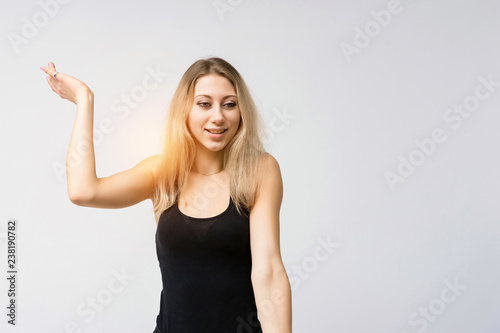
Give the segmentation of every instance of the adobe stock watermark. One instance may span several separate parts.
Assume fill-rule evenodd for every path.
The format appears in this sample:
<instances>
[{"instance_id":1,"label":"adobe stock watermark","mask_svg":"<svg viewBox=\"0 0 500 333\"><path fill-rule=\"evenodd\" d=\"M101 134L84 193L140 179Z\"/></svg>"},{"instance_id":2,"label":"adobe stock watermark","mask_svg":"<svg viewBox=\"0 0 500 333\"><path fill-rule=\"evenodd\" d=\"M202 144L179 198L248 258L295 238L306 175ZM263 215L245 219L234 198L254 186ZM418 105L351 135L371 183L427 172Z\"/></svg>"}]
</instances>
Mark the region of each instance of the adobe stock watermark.
<instances>
[{"instance_id":1,"label":"adobe stock watermark","mask_svg":"<svg viewBox=\"0 0 500 333\"><path fill-rule=\"evenodd\" d=\"M271 295L269 299L266 299L258 303L259 310L250 312L246 318L239 316L236 319L238 324L236 332L239 333L250 333L255 332L255 328L258 327L259 319L266 317L272 317L276 312L278 307L284 303L286 299L285 299L283 290L279 289L271 290Z\"/></svg>"},{"instance_id":2,"label":"adobe stock watermark","mask_svg":"<svg viewBox=\"0 0 500 333\"><path fill-rule=\"evenodd\" d=\"M11 31L7 33L7 37L13 50L17 55L20 46L28 44L31 40L37 36L41 29L45 27L50 21L54 17L59 14L62 5L66 5L73 0L42 0L38 2L40 9L29 18L25 16L21 18L22 24L20 30L20 34Z\"/></svg>"},{"instance_id":3,"label":"adobe stock watermark","mask_svg":"<svg viewBox=\"0 0 500 333\"><path fill-rule=\"evenodd\" d=\"M359 54L371 44L372 40L380 35L383 29L387 28L392 21L394 16L400 14L404 8L400 1L401 0L388 0L386 8L376 11L373 10L369 12L373 19L366 22L362 30L359 26L354 26L354 35L352 44L345 42L341 42L339 46L345 59L346 59L347 63L352 63L352 57Z\"/></svg>"},{"instance_id":4,"label":"adobe stock watermark","mask_svg":"<svg viewBox=\"0 0 500 333\"><path fill-rule=\"evenodd\" d=\"M212 199L220 196L220 195L225 189L224 185L222 182L223 180L219 178L210 178L210 180L204 184L202 188L194 192L189 199L189 212L183 213L183 219L189 222L189 217L197 218L204 213L212 202L208 199ZM228 206L224 206L225 210L223 212L227 211ZM182 206L178 202L179 207Z\"/></svg>"},{"instance_id":5,"label":"adobe stock watermark","mask_svg":"<svg viewBox=\"0 0 500 333\"><path fill-rule=\"evenodd\" d=\"M294 265L290 271L286 271L290 284L292 294L299 288L303 281L309 279L314 272L318 269L319 263L327 260L333 254L334 250L340 247L340 244L332 242L331 237L327 235L326 240L320 237L317 237L317 242L319 244L315 247L312 255L305 257L299 265ZM277 307L285 301L283 290L277 289L272 291L269 299L266 299L259 303L259 310L256 312L251 312L246 319L239 317L236 319L238 323L237 331L238 333L249 332L253 332L258 323L258 316L272 317L275 312Z\"/></svg>"},{"instance_id":6,"label":"adobe stock watermark","mask_svg":"<svg viewBox=\"0 0 500 333\"><path fill-rule=\"evenodd\" d=\"M319 237L316 239L318 244L315 248L312 255L305 257L299 265L293 265L291 270L287 272L293 293L301 286L302 282L310 278L313 273L318 269L320 263L328 260L335 250L339 248L340 244L332 241L330 236L327 236L326 239Z\"/></svg>"},{"instance_id":7,"label":"adobe stock watermark","mask_svg":"<svg viewBox=\"0 0 500 333\"><path fill-rule=\"evenodd\" d=\"M82 318L84 322L70 321L65 324L63 329L58 331L57 333L82 333L86 331L84 324L89 324L95 319L97 315L96 313L102 313L115 298L118 294L122 293L129 284L129 282L135 279L135 277L128 274L123 268L120 272L113 270L111 272L113 276L108 282L105 287L99 290L93 295L90 297L86 297L86 299L76 306L76 314Z\"/></svg>"},{"instance_id":8,"label":"adobe stock watermark","mask_svg":"<svg viewBox=\"0 0 500 333\"><path fill-rule=\"evenodd\" d=\"M262 142L265 146L269 144L274 140L276 134L284 131L286 127L290 124L291 120L296 118L296 115L288 112L285 105L280 111L277 107L272 109L273 114L262 130ZM221 191L225 189L222 183L217 179L212 179L205 184L201 190L197 190L191 197L190 208L195 214L200 215L205 210L210 203L209 199L212 199L220 195Z\"/></svg>"},{"instance_id":9,"label":"adobe stock watermark","mask_svg":"<svg viewBox=\"0 0 500 333\"><path fill-rule=\"evenodd\" d=\"M219 179L211 179L209 182L205 183L202 189L195 192L192 196L190 204L190 210L194 212L197 215L201 215L203 211L205 211L210 203L209 199L212 199L220 195L220 194L225 188ZM295 115L287 112L286 105L280 110L274 107L272 110L273 115L269 120L264 129L263 144L267 145L275 138L275 134L283 131L290 123L290 119L295 119Z\"/></svg>"},{"instance_id":10,"label":"adobe stock watermark","mask_svg":"<svg viewBox=\"0 0 500 333\"><path fill-rule=\"evenodd\" d=\"M124 120L130 115L132 110L137 108L147 97L150 92L159 87L170 74L162 70L158 64L153 68L149 65L145 69L147 74L142 79L141 83L132 87L128 93L122 93L119 98L113 101L110 107L112 113L116 114L119 120ZM68 148L68 153L71 157L65 164L58 161L52 161L51 167L59 182L63 182L65 178L67 165L71 168L76 167L80 164L89 151L88 141L81 141L76 145L76 149ZM104 140L105 136L113 132L115 128L115 122L110 117L103 117L93 129L93 139L94 149L100 145Z\"/></svg>"},{"instance_id":11,"label":"adobe stock watermark","mask_svg":"<svg viewBox=\"0 0 500 333\"><path fill-rule=\"evenodd\" d=\"M384 177L389 188L393 193L396 189L396 185L403 183L411 176L415 173L416 169L420 166L431 156L436 152L438 145L448 141L448 134L446 134L446 130L441 127L436 127L431 132L430 136L420 140L416 139L414 142L417 147L412 150L407 156L399 155L398 158L399 163L395 171L384 171ZM470 118L478 109L483 101L488 100L500 85L500 81L493 81L493 74L489 73L486 79L482 75L477 78L480 83L475 87L474 92L464 98L461 103L455 103L443 112L442 119L447 124L455 131L461 127L465 119Z\"/></svg>"},{"instance_id":12,"label":"adobe stock watermark","mask_svg":"<svg viewBox=\"0 0 500 333\"><path fill-rule=\"evenodd\" d=\"M425 331L431 323L435 322L440 315L444 313L449 306L457 300L467 288L467 286L458 282L458 278L456 276L452 284L448 279L443 280L445 286L441 291L439 296L433 299L423 306L420 306L417 311L410 314L408 321L412 328L418 332L421 333ZM410 333L405 330L400 333Z\"/></svg>"},{"instance_id":13,"label":"adobe stock watermark","mask_svg":"<svg viewBox=\"0 0 500 333\"><path fill-rule=\"evenodd\" d=\"M220 21L224 21L224 17L225 13L234 11L236 7L240 6L243 1L244 0L213 0L212 4L220 20Z\"/></svg>"},{"instance_id":14,"label":"adobe stock watermark","mask_svg":"<svg viewBox=\"0 0 500 333\"><path fill-rule=\"evenodd\" d=\"M296 115L288 112L286 106L282 106L284 107L280 110L274 107L272 110L273 115L272 116L267 123L264 129L263 144L266 145L270 144L274 139L276 134L284 131L286 127L290 124L291 120L295 119Z\"/></svg>"}]
</instances>

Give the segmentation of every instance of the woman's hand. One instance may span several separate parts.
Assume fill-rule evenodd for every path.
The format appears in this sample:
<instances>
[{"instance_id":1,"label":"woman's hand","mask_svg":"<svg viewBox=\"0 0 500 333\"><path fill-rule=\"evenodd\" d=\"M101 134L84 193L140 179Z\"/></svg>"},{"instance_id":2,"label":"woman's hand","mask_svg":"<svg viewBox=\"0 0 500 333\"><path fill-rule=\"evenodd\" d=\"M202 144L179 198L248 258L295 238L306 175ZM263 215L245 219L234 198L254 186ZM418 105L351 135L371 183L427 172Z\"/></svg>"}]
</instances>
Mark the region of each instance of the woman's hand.
<instances>
[{"instance_id":1,"label":"woman's hand","mask_svg":"<svg viewBox=\"0 0 500 333\"><path fill-rule=\"evenodd\" d=\"M42 66L41 68L44 72L48 74L47 81L53 91L57 93L61 98L66 99L76 104L80 98L84 98L89 96L94 94L93 93L86 84L79 80L69 75L61 73L57 73L56 77L53 76L57 72L53 63L49 61L49 66Z\"/></svg>"}]
</instances>

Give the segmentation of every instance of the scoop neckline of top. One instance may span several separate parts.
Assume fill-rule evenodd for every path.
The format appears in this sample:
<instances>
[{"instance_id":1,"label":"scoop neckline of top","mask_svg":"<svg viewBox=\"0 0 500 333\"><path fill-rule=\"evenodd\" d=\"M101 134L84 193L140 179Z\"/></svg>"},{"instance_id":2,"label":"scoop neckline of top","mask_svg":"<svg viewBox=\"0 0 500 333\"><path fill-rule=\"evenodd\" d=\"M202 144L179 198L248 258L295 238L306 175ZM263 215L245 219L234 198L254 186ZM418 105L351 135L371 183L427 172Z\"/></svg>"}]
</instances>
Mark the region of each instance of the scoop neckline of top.
<instances>
[{"instance_id":1,"label":"scoop neckline of top","mask_svg":"<svg viewBox=\"0 0 500 333\"><path fill-rule=\"evenodd\" d=\"M232 202L232 199L230 195L229 198L229 202L226 209L222 212L214 216L210 217L195 217L189 216L183 213L179 208L179 201L177 197L175 205L177 210L181 215L190 219L197 220L209 220L218 218L225 214L230 210Z\"/></svg>"}]
</instances>

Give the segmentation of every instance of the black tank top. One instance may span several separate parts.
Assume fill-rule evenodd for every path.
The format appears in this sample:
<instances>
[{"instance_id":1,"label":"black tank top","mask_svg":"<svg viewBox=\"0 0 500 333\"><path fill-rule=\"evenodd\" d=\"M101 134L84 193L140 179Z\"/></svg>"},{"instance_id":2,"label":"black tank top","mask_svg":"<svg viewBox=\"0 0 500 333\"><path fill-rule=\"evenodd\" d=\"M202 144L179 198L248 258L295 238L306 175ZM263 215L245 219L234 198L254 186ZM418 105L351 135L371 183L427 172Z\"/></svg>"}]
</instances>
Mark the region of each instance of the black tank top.
<instances>
[{"instance_id":1,"label":"black tank top","mask_svg":"<svg viewBox=\"0 0 500 333\"><path fill-rule=\"evenodd\" d=\"M162 333L262 333L261 326L258 318L251 278L251 259L249 225L249 219L239 214L231 197L227 209L216 216L205 218L188 217L178 209L178 200L161 214L155 236L157 255L161 272L163 289L160 296L160 310L156 320L157 326Z\"/></svg>"}]
</instances>

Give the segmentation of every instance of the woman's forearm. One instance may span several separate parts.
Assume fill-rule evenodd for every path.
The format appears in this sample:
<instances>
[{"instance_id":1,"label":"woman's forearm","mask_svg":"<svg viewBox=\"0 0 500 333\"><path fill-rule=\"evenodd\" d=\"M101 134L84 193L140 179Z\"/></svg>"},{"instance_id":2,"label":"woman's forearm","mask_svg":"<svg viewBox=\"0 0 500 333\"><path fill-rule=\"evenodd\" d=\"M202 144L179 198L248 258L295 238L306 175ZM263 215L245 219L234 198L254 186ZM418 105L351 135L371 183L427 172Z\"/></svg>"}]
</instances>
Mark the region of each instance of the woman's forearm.
<instances>
[{"instance_id":1,"label":"woman's forearm","mask_svg":"<svg viewBox=\"0 0 500 333\"><path fill-rule=\"evenodd\" d=\"M93 133L94 97L92 91L88 90L84 90L78 94L76 101L77 111L73 129L69 145L66 162L68 193L71 201L78 201L91 195L93 189L97 181L93 140Z\"/></svg>"},{"instance_id":2,"label":"woman's forearm","mask_svg":"<svg viewBox=\"0 0 500 333\"><path fill-rule=\"evenodd\" d=\"M292 333L292 320L291 291L290 284L285 270L268 277L262 277L253 281L257 309L263 332L264 333Z\"/></svg>"}]
</instances>

